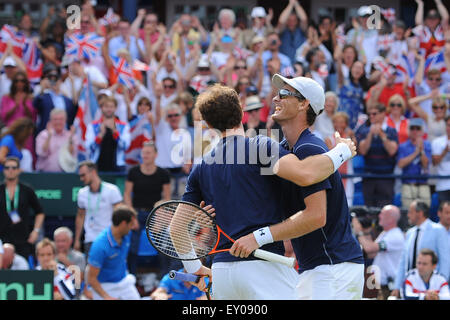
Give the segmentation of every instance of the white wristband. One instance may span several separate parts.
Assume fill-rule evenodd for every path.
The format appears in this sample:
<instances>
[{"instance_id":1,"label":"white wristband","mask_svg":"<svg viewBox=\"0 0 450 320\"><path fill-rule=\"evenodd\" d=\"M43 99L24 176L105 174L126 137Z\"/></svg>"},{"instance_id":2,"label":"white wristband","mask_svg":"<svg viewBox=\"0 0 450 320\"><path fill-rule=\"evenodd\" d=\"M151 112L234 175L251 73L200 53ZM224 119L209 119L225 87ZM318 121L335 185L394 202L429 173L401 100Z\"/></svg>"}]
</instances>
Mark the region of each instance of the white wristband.
<instances>
[{"instance_id":1,"label":"white wristband","mask_svg":"<svg viewBox=\"0 0 450 320\"><path fill-rule=\"evenodd\" d=\"M195 260L186 260L188 261L182 260L182 262L184 267L188 273L194 273L200 269L202 265L201 261L197 259ZM194 249L192 248L193 249L189 252L184 254L178 254L178 256L182 259L190 259L197 258L197 256Z\"/></svg>"},{"instance_id":2,"label":"white wristband","mask_svg":"<svg viewBox=\"0 0 450 320\"><path fill-rule=\"evenodd\" d=\"M260 247L264 245L269 243L273 243L273 238L269 227L265 227L254 231L253 234L259 246Z\"/></svg>"},{"instance_id":3,"label":"white wristband","mask_svg":"<svg viewBox=\"0 0 450 320\"><path fill-rule=\"evenodd\" d=\"M338 144L337 143L336 147L325 153L332 161L334 166L334 171L337 171L342 164L353 156L350 149L347 144L346 144L342 142Z\"/></svg>"}]
</instances>

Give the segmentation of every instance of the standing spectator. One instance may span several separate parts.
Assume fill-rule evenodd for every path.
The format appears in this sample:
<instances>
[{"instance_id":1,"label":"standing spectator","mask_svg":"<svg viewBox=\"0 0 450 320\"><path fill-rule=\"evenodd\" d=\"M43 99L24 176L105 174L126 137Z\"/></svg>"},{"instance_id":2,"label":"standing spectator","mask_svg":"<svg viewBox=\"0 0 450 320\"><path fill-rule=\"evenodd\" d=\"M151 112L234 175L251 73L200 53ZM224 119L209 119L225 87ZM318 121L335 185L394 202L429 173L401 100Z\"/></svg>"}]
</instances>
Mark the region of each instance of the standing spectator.
<instances>
[{"instance_id":1,"label":"standing spectator","mask_svg":"<svg viewBox=\"0 0 450 320\"><path fill-rule=\"evenodd\" d=\"M158 15L155 13L149 12L151 13L146 13L145 9L139 9L136 18L133 22L130 28L131 34L138 34L140 39L141 39L145 42L146 35L149 35L150 43L153 44L159 39L160 35L157 27L158 25ZM140 28L143 21L143 27L141 30Z\"/></svg>"},{"instance_id":2,"label":"standing spectator","mask_svg":"<svg viewBox=\"0 0 450 320\"><path fill-rule=\"evenodd\" d=\"M383 124L385 117L385 107L381 104L367 107L367 112L370 118L366 123L359 127L355 134L357 139L359 153L364 156L365 166L365 173L376 174L392 174L396 163L396 155L398 148L398 138L396 130ZM395 180L391 178L364 178L362 182L364 201L365 205L380 207L391 203L394 192L394 184Z\"/></svg>"},{"instance_id":3,"label":"standing spectator","mask_svg":"<svg viewBox=\"0 0 450 320\"><path fill-rule=\"evenodd\" d=\"M0 269L11 270L29 270L30 268L28 261L22 256L16 253L15 251L15 247L13 244L9 243L4 243L3 246L3 265Z\"/></svg>"},{"instance_id":4,"label":"standing spectator","mask_svg":"<svg viewBox=\"0 0 450 320\"><path fill-rule=\"evenodd\" d=\"M407 141L409 136L408 127L408 120L405 115L407 108L406 103L403 97L399 94L394 94L389 100L386 108L387 114L385 120L388 127L394 128L397 132L398 136L399 144L401 144ZM425 128L422 126L423 130Z\"/></svg>"},{"instance_id":5,"label":"standing spectator","mask_svg":"<svg viewBox=\"0 0 450 320\"><path fill-rule=\"evenodd\" d=\"M130 25L129 21L122 17L118 25L119 35L114 37L110 40L108 45L109 49L109 53L113 56L118 56L118 50L122 48L126 48L129 53L131 57L131 62L144 56L145 48L143 39L137 38L131 34Z\"/></svg>"},{"instance_id":6,"label":"standing spectator","mask_svg":"<svg viewBox=\"0 0 450 320\"><path fill-rule=\"evenodd\" d=\"M257 36L260 37L265 37L274 30L273 26L271 24L271 19L273 16L273 11L269 10L269 13L272 13L272 14L267 15L266 10L262 7L258 6L253 8L250 15L251 19L251 26L243 31L240 35L240 39L239 43L242 48L250 50L253 43L253 39Z\"/></svg>"},{"instance_id":7,"label":"standing spectator","mask_svg":"<svg viewBox=\"0 0 450 320\"><path fill-rule=\"evenodd\" d=\"M408 101L410 95L409 90L405 87L405 83L397 82L396 83L397 73L393 68L392 72L388 74L382 74L379 82L371 87L368 92L366 99L366 105L369 106L374 105L380 103L387 107L390 98L396 94L401 95L404 101Z\"/></svg>"},{"instance_id":8,"label":"standing spectator","mask_svg":"<svg viewBox=\"0 0 450 320\"><path fill-rule=\"evenodd\" d=\"M289 3L280 15L276 29L280 36L281 41L280 52L288 56L292 64L295 62L296 51L303 43L306 39L305 35L308 25L308 17L302 6L300 4L298 0L289 0Z\"/></svg>"},{"instance_id":9,"label":"standing spectator","mask_svg":"<svg viewBox=\"0 0 450 320\"><path fill-rule=\"evenodd\" d=\"M75 135L75 128L72 124L70 131L66 129L67 117L65 110L61 109L53 109L50 113L50 119L45 130L41 131L36 138L36 153L37 155L36 170L46 172L64 172L64 163L61 167L60 157L60 153L64 152L63 148L65 148L71 156L75 159L77 152L76 146L78 145Z\"/></svg>"},{"instance_id":10,"label":"standing spectator","mask_svg":"<svg viewBox=\"0 0 450 320\"><path fill-rule=\"evenodd\" d=\"M247 137L254 137L257 135L264 134L259 130L266 130L266 122L260 121L260 115L261 109L264 106L257 95L253 95L246 98L245 107L243 111L249 115L246 122L243 126Z\"/></svg>"},{"instance_id":11,"label":"standing spectator","mask_svg":"<svg viewBox=\"0 0 450 320\"><path fill-rule=\"evenodd\" d=\"M130 231L134 230L138 227L137 216L136 212L130 207L123 205L114 209L112 216L112 225L102 231L93 244L90 250L88 261L88 282L93 289L93 294L94 300L140 300L140 295L135 286L136 278L131 274L127 274L127 268L126 259L129 250L131 234Z\"/></svg>"},{"instance_id":12,"label":"standing spectator","mask_svg":"<svg viewBox=\"0 0 450 320\"><path fill-rule=\"evenodd\" d=\"M428 97L429 93L434 99L438 96L449 95L450 93L450 85L449 81L443 81L444 74L438 69L432 68L424 72L423 66L425 62L423 58L416 73L415 82L415 89L417 97L422 96L422 98ZM434 100L427 98L429 99L417 99L419 104L423 111L427 113L428 115L432 115L432 101ZM426 79L422 81L424 75ZM432 91L439 91L437 93Z\"/></svg>"},{"instance_id":13,"label":"standing spectator","mask_svg":"<svg viewBox=\"0 0 450 320\"><path fill-rule=\"evenodd\" d=\"M51 110L56 109L64 109L67 114L67 120L66 125L68 129L73 123L77 110L77 108L71 99L63 95L61 91L61 86L62 82L59 68L53 65L49 65L44 68L42 81L41 82L41 89L44 89L33 101L33 105L37 112L39 119L37 126L36 134L40 133L41 131L45 129L49 120Z\"/></svg>"},{"instance_id":14,"label":"standing spectator","mask_svg":"<svg viewBox=\"0 0 450 320\"><path fill-rule=\"evenodd\" d=\"M137 212L137 216L139 224L139 229L132 232L130 250L128 257L128 264L130 273L136 274L137 260L137 255L139 251L139 243L141 234L144 230L147 216L157 202L161 200L168 201L171 197L171 191L170 176L168 172L155 164L155 160L157 156L157 150L154 142L148 142L143 145L141 152L142 163L134 167L129 170L125 184L124 199L124 203L129 206L134 208Z\"/></svg>"},{"instance_id":15,"label":"standing spectator","mask_svg":"<svg viewBox=\"0 0 450 320\"><path fill-rule=\"evenodd\" d=\"M279 36L276 32L272 32L267 35L267 45L266 50L262 54L262 60L265 72L268 73L267 66L269 60L278 60L280 64L280 70L282 74L285 69L292 67L291 59L280 51L280 47L282 43Z\"/></svg>"},{"instance_id":16,"label":"standing spectator","mask_svg":"<svg viewBox=\"0 0 450 320\"><path fill-rule=\"evenodd\" d=\"M431 145L429 141L423 139L423 120L419 118L413 118L409 120L409 139L405 142L399 145L397 166L402 170L402 175L424 175L428 174L432 156L431 153ZM412 201L417 199L423 201L429 206L431 203L431 191L426 179L420 178L402 179L401 199L403 208L408 208Z\"/></svg>"},{"instance_id":17,"label":"standing spectator","mask_svg":"<svg viewBox=\"0 0 450 320\"><path fill-rule=\"evenodd\" d=\"M440 137L434 139L432 143L432 161L434 166L436 166L436 170L438 175L445 176L450 175L450 155L448 152L450 149L449 141L450 135L450 116L445 116L446 130L446 134ZM436 182L436 189L435 189L438 194L439 200L441 202L450 200L450 179L438 179Z\"/></svg>"},{"instance_id":18,"label":"standing spectator","mask_svg":"<svg viewBox=\"0 0 450 320\"><path fill-rule=\"evenodd\" d=\"M74 250L81 250L81 235L84 228L84 253L87 255L93 242L102 231L110 226L112 213L115 206L122 202L122 196L119 188L115 185L101 180L98 173L95 163L89 161L85 161L79 164L79 173L80 179L86 186L79 190L77 196L77 203L78 209L75 221L75 229Z\"/></svg>"},{"instance_id":19,"label":"standing spectator","mask_svg":"<svg viewBox=\"0 0 450 320\"><path fill-rule=\"evenodd\" d=\"M75 281L75 277L61 264L56 262L56 247L54 243L47 238L45 238L36 244L36 255L39 265L35 268L38 270L50 270L54 272L54 277L53 284L54 282L53 300L73 300L76 298Z\"/></svg>"},{"instance_id":20,"label":"standing spectator","mask_svg":"<svg viewBox=\"0 0 450 320\"><path fill-rule=\"evenodd\" d=\"M381 285L378 295L378 300L386 300L390 294L396 274L399 265L405 242L403 233L398 226L398 222L401 216L400 209L393 205L387 205L383 207L378 216L378 223L383 229L374 242L369 235L366 235L363 231L361 224L357 218L353 218L352 223L354 231L368 259L373 259L373 265L379 267L379 277L376 281Z\"/></svg>"},{"instance_id":21,"label":"standing spectator","mask_svg":"<svg viewBox=\"0 0 450 320\"><path fill-rule=\"evenodd\" d=\"M430 142L432 142L437 138L441 136L446 134L446 125L445 118L447 114L448 109L447 100L444 98L450 98L450 93L440 96L439 90L435 89L428 94L411 98L409 102L411 109L421 118L425 121L427 129L427 137ZM428 114L421 106L421 102L429 99L432 103L432 108L431 106L432 113Z\"/></svg>"},{"instance_id":22,"label":"standing spectator","mask_svg":"<svg viewBox=\"0 0 450 320\"><path fill-rule=\"evenodd\" d=\"M20 70L21 71L26 72L26 68L22 60L15 55L12 49L12 46L10 42L8 42L6 50L0 58L0 70L5 71L0 76L0 100L5 95L9 93L12 82L13 77L16 72Z\"/></svg>"},{"instance_id":23,"label":"standing spectator","mask_svg":"<svg viewBox=\"0 0 450 320\"><path fill-rule=\"evenodd\" d=\"M332 119L338 108L339 104L339 99L337 95L331 91L325 92L325 97L324 112L317 116L316 121L314 124L315 131L316 129L324 139L328 137L333 136L335 131L333 124L333 120Z\"/></svg>"},{"instance_id":24,"label":"standing spectator","mask_svg":"<svg viewBox=\"0 0 450 320\"><path fill-rule=\"evenodd\" d=\"M349 119L348 115L344 112L336 112L332 117L333 130L331 134L324 137L324 141L328 148L331 149L335 147L337 143L336 138L333 132L339 132L341 138L349 138L357 145L356 137L353 131L349 127ZM350 178L342 178L342 182L344 186L348 205L350 208L353 204L354 192L354 179ZM354 174L352 158L341 165L338 170L340 174ZM325 111L327 109L325 101ZM317 118L316 121L317 124Z\"/></svg>"},{"instance_id":25,"label":"standing spectator","mask_svg":"<svg viewBox=\"0 0 450 320\"><path fill-rule=\"evenodd\" d=\"M3 172L6 181L0 185L0 238L4 241L14 245L18 254L25 257L29 257L32 253L32 246L36 243L44 221L45 215L37 197L33 189L25 184L19 182L20 168L20 162L18 158L13 157L9 157L4 161ZM31 212L34 212L34 223L32 223L32 217Z\"/></svg>"},{"instance_id":26,"label":"standing spectator","mask_svg":"<svg viewBox=\"0 0 450 320\"><path fill-rule=\"evenodd\" d=\"M438 258L435 252L429 249L422 249L418 256L416 268L407 273L404 285L403 293L406 300L450 300L450 294L448 282L444 276L436 272L436 267L438 262Z\"/></svg>"},{"instance_id":27,"label":"standing spectator","mask_svg":"<svg viewBox=\"0 0 450 320\"><path fill-rule=\"evenodd\" d=\"M125 171L125 152L128 148L130 143L130 139L129 124L118 119L115 115L117 108L117 100L110 97L106 97L100 101L101 118L88 125L86 136L86 148L90 153L90 159L96 163L99 171L108 172L121 172Z\"/></svg>"},{"instance_id":28,"label":"standing spectator","mask_svg":"<svg viewBox=\"0 0 450 320\"><path fill-rule=\"evenodd\" d=\"M407 272L413 269L417 262L416 258L419 254L420 250L425 248L433 250L436 254L439 260L437 267L437 271L443 275L447 280L450 272L450 249L448 241L448 237L445 228L438 224L433 222L429 218L429 208L423 201L413 201L410 206L408 212L408 220L410 224L414 226L407 231L405 245L400 262L395 281L395 289L391 295L399 297L399 290L403 286Z\"/></svg>"},{"instance_id":29,"label":"standing spectator","mask_svg":"<svg viewBox=\"0 0 450 320\"><path fill-rule=\"evenodd\" d=\"M33 121L29 118L19 118L14 121L0 136L0 169L2 169L6 159L11 156L16 157L21 161L24 155L22 151L28 138L33 134L34 129L34 125Z\"/></svg>"}]
</instances>

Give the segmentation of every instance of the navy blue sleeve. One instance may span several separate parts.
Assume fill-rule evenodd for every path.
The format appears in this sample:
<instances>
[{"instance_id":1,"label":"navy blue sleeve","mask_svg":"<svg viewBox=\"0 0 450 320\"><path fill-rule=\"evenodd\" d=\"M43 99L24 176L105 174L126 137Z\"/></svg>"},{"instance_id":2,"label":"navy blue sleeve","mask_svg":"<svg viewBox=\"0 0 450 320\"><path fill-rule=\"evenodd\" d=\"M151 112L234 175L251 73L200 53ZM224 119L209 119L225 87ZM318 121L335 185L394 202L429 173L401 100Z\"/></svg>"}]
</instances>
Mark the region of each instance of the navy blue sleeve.
<instances>
[{"instance_id":1,"label":"navy blue sleeve","mask_svg":"<svg viewBox=\"0 0 450 320\"><path fill-rule=\"evenodd\" d=\"M257 152L256 156L257 158L257 162L260 166L265 167L273 166L279 159L286 155L290 153L289 151L282 147L279 143L268 137L261 135L257 135L251 143L256 143L256 148ZM250 145L250 157L252 152L256 152L251 148L255 146Z\"/></svg>"},{"instance_id":2,"label":"navy blue sleeve","mask_svg":"<svg viewBox=\"0 0 450 320\"><path fill-rule=\"evenodd\" d=\"M314 143L305 143L294 149L294 152L299 159L302 160L310 156L312 156L324 153L328 151L322 146ZM325 179L325 180L307 187L302 187L302 191L304 199L310 195L323 190L330 189L332 187L329 179Z\"/></svg>"},{"instance_id":3,"label":"navy blue sleeve","mask_svg":"<svg viewBox=\"0 0 450 320\"><path fill-rule=\"evenodd\" d=\"M201 164L198 164L194 165L192 170L188 177L185 192L183 195L181 200L193 203L199 205L202 200L202 195L200 187L199 178L199 174L201 166Z\"/></svg>"}]
</instances>

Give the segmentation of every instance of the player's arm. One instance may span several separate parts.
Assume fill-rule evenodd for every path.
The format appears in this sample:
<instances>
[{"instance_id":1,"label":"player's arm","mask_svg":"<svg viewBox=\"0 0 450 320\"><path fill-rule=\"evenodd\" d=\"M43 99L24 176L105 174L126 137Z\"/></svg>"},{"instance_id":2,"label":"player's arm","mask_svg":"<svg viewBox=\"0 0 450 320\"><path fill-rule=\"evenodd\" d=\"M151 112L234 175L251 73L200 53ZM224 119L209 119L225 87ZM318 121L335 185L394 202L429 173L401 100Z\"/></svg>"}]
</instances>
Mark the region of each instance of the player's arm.
<instances>
[{"instance_id":1,"label":"player's arm","mask_svg":"<svg viewBox=\"0 0 450 320\"><path fill-rule=\"evenodd\" d=\"M95 267L91 265L89 265L88 276L88 282L93 289L103 298L106 300L116 300L116 299L108 295L106 291L105 292L97 278L100 272L100 268Z\"/></svg>"},{"instance_id":2,"label":"player's arm","mask_svg":"<svg viewBox=\"0 0 450 320\"><path fill-rule=\"evenodd\" d=\"M284 221L278 224L269 227L263 228L270 232L263 233L266 235L271 235L271 237L262 239L263 238L258 237L258 230L243 237L235 241L229 253L242 258L247 257L255 250L267 243L278 241L287 240L299 237L314 231L326 225L326 210L327 206L326 191L325 189L307 196L304 200L306 206L305 210L299 211Z\"/></svg>"},{"instance_id":3,"label":"player's arm","mask_svg":"<svg viewBox=\"0 0 450 320\"><path fill-rule=\"evenodd\" d=\"M78 208L78 209L75 220L75 234L74 245L74 249L79 250L81 249L81 243L80 245L81 235L83 228L86 213L86 209Z\"/></svg>"},{"instance_id":4,"label":"player's arm","mask_svg":"<svg viewBox=\"0 0 450 320\"><path fill-rule=\"evenodd\" d=\"M274 173L280 177L302 186L308 186L324 180L335 172L339 168L342 163L356 155L356 147L351 139L342 139L336 131L337 146L326 153L311 156L301 160L294 154L289 154L280 158L276 163L274 167Z\"/></svg>"}]
</instances>

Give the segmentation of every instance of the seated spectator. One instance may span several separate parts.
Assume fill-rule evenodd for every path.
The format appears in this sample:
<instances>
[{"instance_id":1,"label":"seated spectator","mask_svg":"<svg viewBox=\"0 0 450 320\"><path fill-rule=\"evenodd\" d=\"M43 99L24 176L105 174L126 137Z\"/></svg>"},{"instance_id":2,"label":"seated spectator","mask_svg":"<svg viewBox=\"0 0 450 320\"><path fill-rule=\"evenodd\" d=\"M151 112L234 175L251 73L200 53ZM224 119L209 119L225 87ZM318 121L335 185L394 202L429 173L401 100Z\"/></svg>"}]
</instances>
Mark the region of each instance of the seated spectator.
<instances>
[{"instance_id":1,"label":"seated spectator","mask_svg":"<svg viewBox=\"0 0 450 320\"><path fill-rule=\"evenodd\" d=\"M436 267L438 262L438 258L435 252L429 249L422 249L418 256L416 268L408 272L405 280L403 292L404 298L406 300L450 300L450 294L448 282L445 277L438 273L437 274Z\"/></svg>"},{"instance_id":2,"label":"seated spectator","mask_svg":"<svg viewBox=\"0 0 450 320\"><path fill-rule=\"evenodd\" d=\"M34 129L34 124L31 118L19 118L14 121L0 136L0 170L3 170L3 165L7 157L11 157L12 156L17 157L20 161L23 157L22 150L24 147L26 142L33 133Z\"/></svg>"},{"instance_id":3,"label":"seated spectator","mask_svg":"<svg viewBox=\"0 0 450 320\"><path fill-rule=\"evenodd\" d=\"M385 106L387 106L391 97L396 94L401 95L406 102L409 97L409 90L405 88L405 84L396 81L397 77L397 70L393 70L389 73L383 73L379 82L371 87L368 92L366 99L366 105L369 106L382 103Z\"/></svg>"},{"instance_id":4,"label":"seated spectator","mask_svg":"<svg viewBox=\"0 0 450 320\"><path fill-rule=\"evenodd\" d=\"M54 287L53 300L72 300L76 298L76 292L75 288L76 284L74 275L67 271L64 265L57 263L56 258L56 247L54 243L47 238L45 238L36 244L36 255L39 265L35 268L38 270L50 270L54 272Z\"/></svg>"},{"instance_id":5,"label":"seated spectator","mask_svg":"<svg viewBox=\"0 0 450 320\"><path fill-rule=\"evenodd\" d=\"M398 225L401 215L400 209L393 205L385 205L378 215L378 224L383 230L375 240L372 240L371 236L364 233L360 222L354 217L352 220L353 229L368 259L373 259L373 265L379 267L379 272L374 272L377 278L375 283L380 284L380 288L377 299L382 300L386 300L390 294L396 274L399 265L405 242L404 235Z\"/></svg>"},{"instance_id":6,"label":"seated spectator","mask_svg":"<svg viewBox=\"0 0 450 320\"><path fill-rule=\"evenodd\" d=\"M335 130L333 125L333 121L332 119L339 105L339 99L334 92L329 91L325 93L325 97L324 112L317 116L314 126L315 130L318 131L323 138L329 137L334 135Z\"/></svg>"},{"instance_id":7,"label":"seated spectator","mask_svg":"<svg viewBox=\"0 0 450 320\"><path fill-rule=\"evenodd\" d=\"M100 108L102 113L102 117L88 125L86 136L86 148L90 153L90 159L97 164L99 172L120 172L125 171L125 152L128 148L130 143L130 138L129 125L119 120L115 115L117 107L117 102L114 98L106 97L101 100Z\"/></svg>"},{"instance_id":8,"label":"seated spectator","mask_svg":"<svg viewBox=\"0 0 450 320\"><path fill-rule=\"evenodd\" d=\"M263 105L258 96L255 95L247 97L245 107L243 111L248 114L248 118L246 123L243 126L247 137L253 137L260 134L265 134L261 130L266 130L266 122L262 122L260 119L260 111Z\"/></svg>"},{"instance_id":9,"label":"seated spectator","mask_svg":"<svg viewBox=\"0 0 450 320\"><path fill-rule=\"evenodd\" d=\"M445 116L446 130L446 134L440 137L434 139L432 143L432 160L433 164L436 168L437 174L442 176L446 176L450 175L450 155L448 152L450 148L449 142L450 134L450 116ZM436 189L435 189L438 194L439 200L441 202L446 201L450 201L450 179L438 179L436 182Z\"/></svg>"},{"instance_id":10,"label":"seated spectator","mask_svg":"<svg viewBox=\"0 0 450 320\"><path fill-rule=\"evenodd\" d=\"M41 82L41 92L38 96L34 98L33 103L34 108L37 110L39 121L37 125L36 134L38 134L45 129L49 120L51 110L56 108L65 110L67 114L66 128L70 128L74 121L77 109L72 100L69 98L63 95L60 88L62 83L60 69L53 65L49 65L44 68L43 75Z\"/></svg>"},{"instance_id":11,"label":"seated spectator","mask_svg":"<svg viewBox=\"0 0 450 320\"><path fill-rule=\"evenodd\" d=\"M430 142L433 142L436 138L446 134L446 129L445 116L447 115L448 107L447 100L443 99L443 97L450 98L450 94L440 96L439 90L435 89L428 94L411 98L409 102L411 109L421 118L425 121L427 130L427 137ZM431 108L432 112L431 114L427 113L421 106L421 102L426 100L431 100L432 104Z\"/></svg>"},{"instance_id":12,"label":"seated spectator","mask_svg":"<svg viewBox=\"0 0 450 320\"><path fill-rule=\"evenodd\" d=\"M60 157L60 153L65 151L61 150L65 148L74 159L74 164L76 165L77 145L78 145L77 138L75 135L75 128L72 124L70 131L66 129L67 117L65 110L61 109L53 109L50 113L50 119L45 130L41 131L36 138L36 153L37 155L36 170L46 172L64 172L65 167L61 166Z\"/></svg>"},{"instance_id":13,"label":"seated spectator","mask_svg":"<svg viewBox=\"0 0 450 320\"><path fill-rule=\"evenodd\" d=\"M336 139L334 135L336 131L344 138L351 138L356 146L357 144L356 138L354 133L349 127L349 119L348 115L344 112L336 112L331 118L333 126L333 130L332 133L324 138L324 142L330 150L336 146ZM343 178L342 182L344 186L349 208L353 204L354 190L354 179L350 178ZM342 174L354 174L352 158L341 165L338 170ZM327 108L325 104L325 110Z\"/></svg>"},{"instance_id":14,"label":"seated spectator","mask_svg":"<svg viewBox=\"0 0 450 320\"><path fill-rule=\"evenodd\" d=\"M392 128L396 129L398 136L399 144L405 143L408 139L408 119L404 117L407 109L406 102L400 94L394 94L389 100L386 108L387 114L385 120L387 125Z\"/></svg>"},{"instance_id":15,"label":"seated spectator","mask_svg":"<svg viewBox=\"0 0 450 320\"><path fill-rule=\"evenodd\" d=\"M15 251L15 247L13 244L9 243L4 243L3 246L3 251L2 268L0 268L0 269L11 270L29 270L30 268L28 261L22 256L16 253Z\"/></svg>"},{"instance_id":16,"label":"seated spectator","mask_svg":"<svg viewBox=\"0 0 450 320\"><path fill-rule=\"evenodd\" d=\"M392 174L396 163L396 155L398 148L398 138L396 130L383 124L385 119L385 107L381 104L367 107L367 112L369 116L369 120L364 124L359 127L355 134L358 142L358 152L364 156L365 165L364 169L365 173L378 174ZM394 184L395 180L391 178L375 178L364 178L362 182L364 201L365 205L370 206L381 207L391 203L394 192Z\"/></svg>"},{"instance_id":17,"label":"seated spectator","mask_svg":"<svg viewBox=\"0 0 450 320\"><path fill-rule=\"evenodd\" d=\"M189 282L177 280L173 280L169 278L169 274L166 274L161 280L158 287L151 293L150 298L153 300L206 300L206 296L204 292L200 291L197 287L193 285ZM180 268L179 272L187 272Z\"/></svg>"},{"instance_id":18,"label":"seated spectator","mask_svg":"<svg viewBox=\"0 0 450 320\"><path fill-rule=\"evenodd\" d=\"M397 164L400 169L402 169L402 175L422 175L428 173L431 162L431 145L429 141L423 139L423 130L424 124L422 119L418 118L413 118L409 120L409 139L405 142L400 144L397 157L398 161ZM429 206L431 202L431 196L430 187L427 183L427 179L413 178L402 179L402 206L407 209L413 200L419 199L423 201Z\"/></svg>"},{"instance_id":19,"label":"seated spectator","mask_svg":"<svg viewBox=\"0 0 450 320\"><path fill-rule=\"evenodd\" d=\"M57 262L62 263L66 267L75 266L79 266L82 276L86 267L86 259L84 254L79 251L72 248L73 238L73 232L69 228L65 227L59 227L54 231L53 236L54 241L56 249L56 258Z\"/></svg>"}]
</instances>

